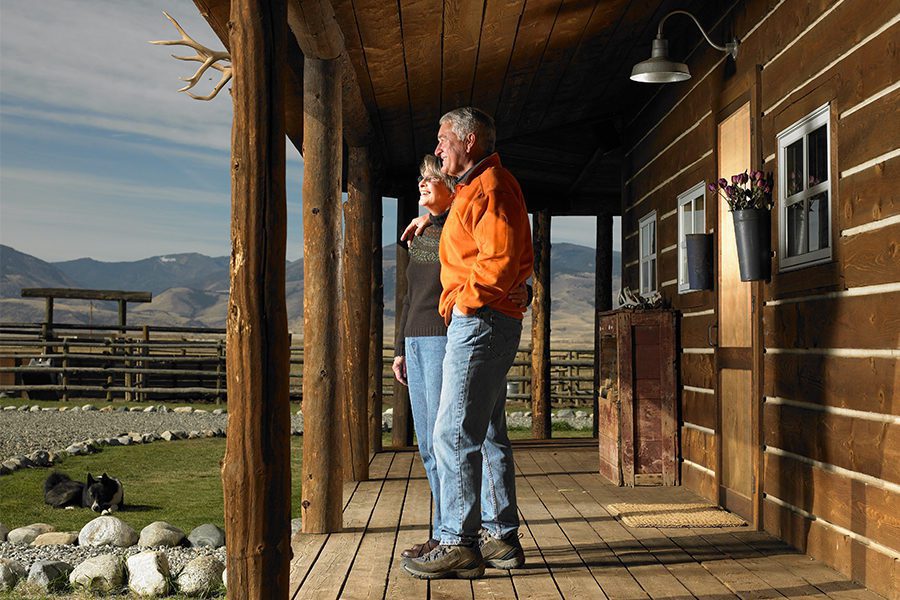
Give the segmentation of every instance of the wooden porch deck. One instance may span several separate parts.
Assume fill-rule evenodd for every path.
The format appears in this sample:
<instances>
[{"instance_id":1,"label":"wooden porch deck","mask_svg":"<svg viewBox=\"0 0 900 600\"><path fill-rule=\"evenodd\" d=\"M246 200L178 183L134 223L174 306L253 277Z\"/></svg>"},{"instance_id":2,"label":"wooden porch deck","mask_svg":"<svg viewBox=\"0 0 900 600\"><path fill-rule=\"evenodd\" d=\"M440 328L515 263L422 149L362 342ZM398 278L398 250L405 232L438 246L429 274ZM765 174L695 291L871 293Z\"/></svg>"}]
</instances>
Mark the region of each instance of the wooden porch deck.
<instances>
[{"instance_id":1,"label":"wooden porch deck","mask_svg":"<svg viewBox=\"0 0 900 600\"><path fill-rule=\"evenodd\" d=\"M682 599L769 598L857 600L879 600L878 596L770 536L744 528L692 530L688 529L627 529L607 512L606 505L617 502L694 502L699 500L684 488L619 488L606 484L597 473L594 443L561 442L516 445L517 488L527 568L509 573L488 568L484 578L473 581L442 580L429 583L409 577L398 564L400 550L427 538L431 512L429 487L417 452L384 452L373 457L370 481L345 487L344 533L328 535L297 534L294 538L291 577L291 598L385 598L396 600L415 598L489 598Z\"/></svg>"}]
</instances>

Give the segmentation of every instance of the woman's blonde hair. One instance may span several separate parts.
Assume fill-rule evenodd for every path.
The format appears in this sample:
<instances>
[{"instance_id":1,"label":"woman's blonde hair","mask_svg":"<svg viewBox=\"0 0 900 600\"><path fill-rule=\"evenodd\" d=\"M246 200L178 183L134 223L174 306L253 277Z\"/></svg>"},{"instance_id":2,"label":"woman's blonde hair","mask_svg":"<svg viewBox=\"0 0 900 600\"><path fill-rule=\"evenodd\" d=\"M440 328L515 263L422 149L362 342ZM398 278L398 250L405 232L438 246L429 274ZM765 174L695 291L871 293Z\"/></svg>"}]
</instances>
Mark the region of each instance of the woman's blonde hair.
<instances>
[{"instance_id":1,"label":"woman's blonde hair","mask_svg":"<svg viewBox=\"0 0 900 600\"><path fill-rule=\"evenodd\" d=\"M424 156L423 160L420 167L420 174L422 178L433 178L437 179L443 183L451 193L455 191L453 183L449 176L441 172L441 165L436 156L429 154Z\"/></svg>"}]
</instances>

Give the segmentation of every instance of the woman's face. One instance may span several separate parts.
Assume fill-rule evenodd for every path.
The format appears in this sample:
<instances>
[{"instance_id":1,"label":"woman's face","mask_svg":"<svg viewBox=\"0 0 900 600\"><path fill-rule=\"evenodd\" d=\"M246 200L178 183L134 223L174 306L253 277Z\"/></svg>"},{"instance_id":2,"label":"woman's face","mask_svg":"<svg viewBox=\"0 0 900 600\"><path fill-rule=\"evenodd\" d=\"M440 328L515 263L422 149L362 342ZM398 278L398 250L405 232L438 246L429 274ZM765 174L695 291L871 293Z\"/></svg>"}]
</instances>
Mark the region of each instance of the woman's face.
<instances>
[{"instance_id":1,"label":"woman's face","mask_svg":"<svg viewBox=\"0 0 900 600\"><path fill-rule=\"evenodd\" d=\"M423 207L433 215L440 215L448 209L452 200L452 195L444 183L439 179L435 177L425 177L420 180L418 185L420 196L419 205Z\"/></svg>"}]
</instances>

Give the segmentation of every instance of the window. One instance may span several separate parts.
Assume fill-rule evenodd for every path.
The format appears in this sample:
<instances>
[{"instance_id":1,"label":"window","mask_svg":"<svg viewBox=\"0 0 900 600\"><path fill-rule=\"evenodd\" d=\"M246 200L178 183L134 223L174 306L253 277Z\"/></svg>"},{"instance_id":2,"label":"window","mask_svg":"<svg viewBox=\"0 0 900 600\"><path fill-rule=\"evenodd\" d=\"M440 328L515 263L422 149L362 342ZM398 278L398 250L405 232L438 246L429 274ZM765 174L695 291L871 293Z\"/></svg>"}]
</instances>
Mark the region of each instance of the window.
<instances>
[{"instance_id":1,"label":"window","mask_svg":"<svg viewBox=\"0 0 900 600\"><path fill-rule=\"evenodd\" d=\"M686 235L694 233L705 233L705 182L702 182L678 196L678 289L680 293L691 291L688 279L688 272L686 242Z\"/></svg>"},{"instance_id":2,"label":"window","mask_svg":"<svg viewBox=\"0 0 900 600\"><path fill-rule=\"evenodd\" d=\"M832 258L831 239L830 136L829 105L826 104L778 135L779 243L779 267L781 272L827 261Z\"/></svg>"},{"instance_id":3,"label":"window","mask_svg":"<svg viewBox=\"0 0 900 600\"><path fill-rule=\"evenodd\" d=\"M640 266L640 292L643 296L656 290L656 271L657 253L656 230L656 212L654 211L642 218L639 222Z\"/></svg>"}]
</instances>

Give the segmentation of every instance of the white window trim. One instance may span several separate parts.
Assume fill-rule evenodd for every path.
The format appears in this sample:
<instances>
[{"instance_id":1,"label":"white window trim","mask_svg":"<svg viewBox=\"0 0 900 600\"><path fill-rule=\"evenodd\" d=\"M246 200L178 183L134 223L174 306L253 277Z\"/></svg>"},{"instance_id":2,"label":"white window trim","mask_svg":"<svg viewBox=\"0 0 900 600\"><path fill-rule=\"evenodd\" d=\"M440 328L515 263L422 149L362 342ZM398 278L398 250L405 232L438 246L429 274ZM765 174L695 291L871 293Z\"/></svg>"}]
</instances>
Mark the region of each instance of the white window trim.
<instances>
[{"instance_id":1,"label":"white window trim","mask_svg":"<svg viewBox=\"0 0 900 600\"><path fill-rule=\"evenodd\" d=\"M784 272L828 262L832 259L834 240L832 234L833 204L832 167L831 163L832 147L830 104L825 104L778 134L778 160L779 236L778 256L779 272ZM787 156L785 149L799 139L804 139L803 153L804 180L807 180L808 158L808 145L805 140L807 135L824 124L826 128L826 138L828 159L826 163L827 180L794 196L802 195L800 201L826 191L828 195L828 243L827 247L797 256L787 256L787 215L789 206L787 202Z\"/></svg>"},{"instance_id":2,"label":"white window trim","mask_svg":"<svg viewBox=\"0 0 900 600\"><path fill-rule=\"evenodd\" d=\"M682 207L689 204L693 204L694 199L701 195L704 195L703 218L704 226L702 231L692 231L691 233L706 233L706 208L707 204L706 193L706 185L705 180L701 182L681 194L677 198L678 240L677 252L678 268L678 289L679 293L685 293L693 291L690 287L686 273L682 273L682 267L685 263L686 245L686 233L683 229L683 222Z\"/></svg>"},{"instance_id":3,"label":"white window trim","mask_svg":"<svg viewBox=\"0 0 900 600\"><path fill-rule=\"evenodd\" d=\"M642 296L653 292L657 290L658 274L658 259L657 261L658 249L657 222L656 219L657 215L656 211L652 211L640 219L638 228L639 234L639 289ZM653 237L653 245L654 251L646 256L643 255L644 241L644 229L649 226ZM644 264L653 260L654 285L651 289L650 285L645 286L644 275Z\"/></svg>"}]
</instances>

